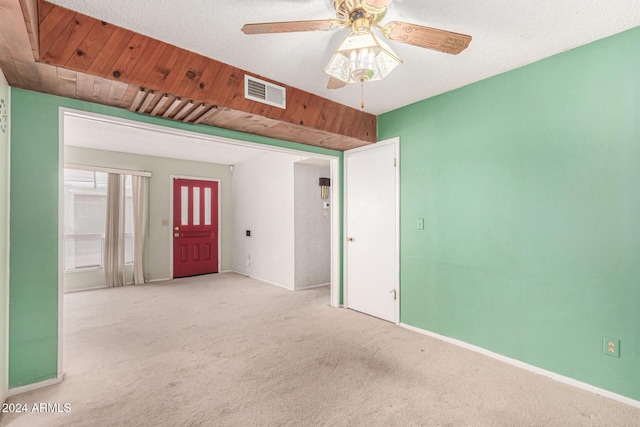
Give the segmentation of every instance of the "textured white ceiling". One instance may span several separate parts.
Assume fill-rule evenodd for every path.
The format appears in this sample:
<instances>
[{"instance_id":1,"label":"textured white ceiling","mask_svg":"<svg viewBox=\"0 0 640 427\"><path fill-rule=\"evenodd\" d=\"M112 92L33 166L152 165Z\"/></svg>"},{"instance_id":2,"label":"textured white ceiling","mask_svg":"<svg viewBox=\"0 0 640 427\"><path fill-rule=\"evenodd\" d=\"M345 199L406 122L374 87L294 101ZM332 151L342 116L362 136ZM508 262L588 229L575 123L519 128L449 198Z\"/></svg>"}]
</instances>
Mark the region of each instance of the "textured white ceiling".
<instances>
[{"instance_id":1,"label":"textured white ceiling","mask_svg":"<svg viewBox=\"0 0 640 427\"><path fill-rule=\"evenodd\" d=\"M263 154L265 150L239 145L234 145L218 141L205 135L174 131L167 128L143 125L125 120L115 120L79 113L65 114L64 123L64 144L74 146L120 152L221 164L234 165Z\"/></svg>"},{"instance_id":2,"label":"textured white ceiling","mask_svg":"<svg viewBox=\"0 0 640 427\"><path fill-rule=\"evenodd\" d=\"M135 154L146 155L227 165L235 165L278 149L272 148L263 148L263 146L185 131L176 130L161 126L143 124L133 121L83 112L66 111L64 115L64 145ZM329 162L326 158L310 157L301 154L297 162L319 166L329 167Z\"/></svg>"},{"instance_id":3,"label":"textured white ceiling","mask_svg":"<svg viewBox=\"0 0 640 427\"><path fill-rule=\"evenodd\" d=\"M388 44L405 61L383 81L364 83L365 110L377 115L460 87L596 40L640 25L640 0L496 0L482 1L394 0L383 23L399 20L471 35L473 39L468 49L455 56L394 42ZM209 0L178 1L174 0L51 0L57 4L158 39L280 82L356 108L360 105L360 88L358 84L335 90L325 89L328 78L323 71L333 52L349 31L345 29L328 32L316 32L260 35L244 35L240 29L246 23L334 18L332 0L239 0L235 1Z\"/></svg>"}]
</instances>

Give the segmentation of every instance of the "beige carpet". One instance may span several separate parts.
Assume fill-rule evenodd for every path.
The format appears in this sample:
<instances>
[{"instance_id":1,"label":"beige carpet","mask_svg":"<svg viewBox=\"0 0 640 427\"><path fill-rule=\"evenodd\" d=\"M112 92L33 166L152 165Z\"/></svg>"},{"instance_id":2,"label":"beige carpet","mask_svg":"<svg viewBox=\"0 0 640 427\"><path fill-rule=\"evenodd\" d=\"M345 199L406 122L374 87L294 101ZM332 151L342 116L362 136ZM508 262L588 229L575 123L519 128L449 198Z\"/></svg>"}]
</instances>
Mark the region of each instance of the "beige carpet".
<instances>
[{"instance_id":1,"label":"beige carpet","mask_svg":"<svg viewBox=\"0 0 640 427\"><path fill-rule=\"evenodd\" d=\"M640 426L640 410L548 379L356 312L329 307L328 288L292 292L231 273L140 286L73 293L65 295L65 381L59 384L10 398L11 403L70 403L70 413L3 414L0 426L374 426L597 426Z\"/></svg>"}]
</instances>

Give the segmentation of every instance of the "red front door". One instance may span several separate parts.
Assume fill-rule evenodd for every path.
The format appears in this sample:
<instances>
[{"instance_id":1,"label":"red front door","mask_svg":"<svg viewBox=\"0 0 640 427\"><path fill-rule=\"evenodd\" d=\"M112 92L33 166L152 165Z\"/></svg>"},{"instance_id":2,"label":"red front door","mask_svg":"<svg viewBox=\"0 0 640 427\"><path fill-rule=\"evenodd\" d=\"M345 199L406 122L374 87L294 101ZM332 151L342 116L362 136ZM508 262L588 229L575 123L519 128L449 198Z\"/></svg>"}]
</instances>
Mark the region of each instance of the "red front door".
<instances>
[{"instance_id":1,"label":"red front door","mask_svg":"<svg viewBox=\"0 0 640 427\"><path fill-rule=\"evenodd\" d=\"M174 278L218 272L218 183L214 181L206 181L174 178L173 191L173 202L174 206L173 223L173 274Z\"/></svg>"}]
</instances>

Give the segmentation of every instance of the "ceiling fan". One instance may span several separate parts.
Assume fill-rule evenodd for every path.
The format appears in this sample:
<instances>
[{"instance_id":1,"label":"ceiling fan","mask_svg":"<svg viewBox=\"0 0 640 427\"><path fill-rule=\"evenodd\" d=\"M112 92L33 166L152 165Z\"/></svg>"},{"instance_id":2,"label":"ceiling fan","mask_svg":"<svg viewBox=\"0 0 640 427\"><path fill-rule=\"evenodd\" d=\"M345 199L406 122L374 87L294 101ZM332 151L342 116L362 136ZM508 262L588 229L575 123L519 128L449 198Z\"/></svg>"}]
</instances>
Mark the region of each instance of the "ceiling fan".
<instances>
[{"instance_id":1,"label":"ceiling fan","mask_svg":"<svg viewBox=\"0 0 640 427\"><path fill-rule=\"evenodd\" d=\"M258 34L334 30L350 26L351 31L338 48L324 71L331 76L327 88L334 89L342 87L349 83L353 83L383 79L387 75L402 62L385 43L374 35L372 29L377 29L386 39L451 54L458 54L468 47L471 40L471 36L434 28L398 21L394 21L380 25L392 0L333 0L336 15L336 19L312 20L245 24L241 30L246 34Z\"/></svg>"}]
</instances>

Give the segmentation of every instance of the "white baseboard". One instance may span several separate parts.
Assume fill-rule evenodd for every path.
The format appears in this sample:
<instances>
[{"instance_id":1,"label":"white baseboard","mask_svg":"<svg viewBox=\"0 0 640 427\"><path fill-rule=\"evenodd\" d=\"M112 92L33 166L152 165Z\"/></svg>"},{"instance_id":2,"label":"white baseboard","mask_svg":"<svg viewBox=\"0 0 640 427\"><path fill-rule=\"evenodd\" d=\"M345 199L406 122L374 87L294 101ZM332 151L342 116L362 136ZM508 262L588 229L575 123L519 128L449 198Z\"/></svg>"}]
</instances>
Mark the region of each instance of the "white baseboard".
<instances>
[{"instance_id":1,"label":"white baseboard","mask_svg":"<svg viewBox=\"0 0 640 427\"><path fill-rule=\"evenodd\" d=\"M159 278L161 279L157 279L145 280L145 283L161 282L166 281L173 280L170 278Z\"/></svg>"},{"instance_id":2,"label":"white baseboard","mask_svg":"<svg viewBox=\"0 0 640 427\"><path fill-rule=\"evenodd\" d=\"M640 401L635 400L625 396L617 394L571 378L534 366L518 360L514 359L508 357L468 343L409 325L400 322L400 326L409 330L440 340L481 354L522 369L541 375L562 383L623 403L640 409Z\"/></svg>"},{"instance_id":3,"label":"white baseboard","mask_svg":"<svg viewBox=\"0 0 640 427\"><path fill-rule=\"evenodd\" d=\"M224 273L234 273L234 271L232 270L223 270L218 272L221 274Z\"/></svg>"},{"instance_id":4,"label":"white baseboard","mask_svg":"<svg viewBox=\"0 0 640 427\"><path fill-rule=\"evenodd\" d=\"M241 272L233 271L237 274L257 280L265 283L285 289L291 291L295 290L284 285L277 283L257 277L253 276Z\"/></svg>"},{"instance_id":5,"label":"white baseboard","mask_svg":"<svg viewBox=\"0 0 640 427\"><path fill-rule=\"evenodd\" d=\"M328 286L332 284L329 282L325 283L300 287L296 287L295 290L304 290L316 288L326 286Z\"/></svg>"},{"instance_id":6,"label":"white baseboard","mask_svg":"<svg viewBox=\"0 0 640 427\"><path fill-rule=\"evenodd\" d=\"M79 292L94 290L101 289L106 289L109 287L105 285L104 286L100 286L81 288L68 290L64 290L64 294Z\"/></svg>"},{"instance_id":7,"label":"white baseboard","mask_svg":"<svg viewBox=\"0 0 640 427\"><path fill-rule=\"evenodd\" d=\"M60 374L55 378L47 380L18 387L9 389L7 397L11 397L20 394L24 393L59 383L63 381L64 374Z\"/></svg>"}]
</instances>

